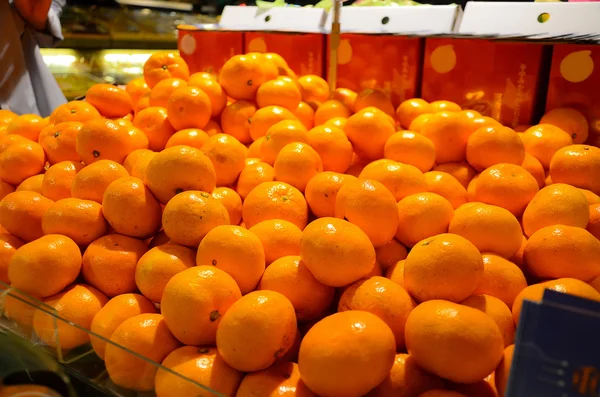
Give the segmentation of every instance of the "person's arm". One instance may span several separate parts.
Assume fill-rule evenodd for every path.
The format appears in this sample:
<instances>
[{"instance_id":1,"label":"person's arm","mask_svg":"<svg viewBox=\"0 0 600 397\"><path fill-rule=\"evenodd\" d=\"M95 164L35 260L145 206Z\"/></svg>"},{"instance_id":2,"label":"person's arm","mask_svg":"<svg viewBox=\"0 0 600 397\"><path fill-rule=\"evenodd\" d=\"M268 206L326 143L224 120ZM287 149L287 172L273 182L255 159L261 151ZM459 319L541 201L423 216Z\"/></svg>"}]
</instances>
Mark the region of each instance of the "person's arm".
<instances>
[{"instance_id":1,"label":"person's arm","mask_svg":"<svg viewBox=\"0 0 600 397\"><path fill-rule=\"evenodd\" d=\"M45 30L48 22L48 16L52 0L13 0L13 5L27 22L36 29L40 31Z\"/></svg>"}]
</instances>

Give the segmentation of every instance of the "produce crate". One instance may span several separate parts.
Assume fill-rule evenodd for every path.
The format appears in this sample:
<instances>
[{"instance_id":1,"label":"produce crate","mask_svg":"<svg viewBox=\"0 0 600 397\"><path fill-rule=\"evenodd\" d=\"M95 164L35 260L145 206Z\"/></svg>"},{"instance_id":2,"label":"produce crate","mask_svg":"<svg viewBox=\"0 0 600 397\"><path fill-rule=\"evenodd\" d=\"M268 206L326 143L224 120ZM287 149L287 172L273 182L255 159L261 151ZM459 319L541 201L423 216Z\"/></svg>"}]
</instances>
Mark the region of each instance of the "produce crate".
<instances>
[{"instance_id":1,"label":"produce crate","mask_svg":"<svg viewBox=\"0 0 600 397\"><path fill-rule=\"evenodd\" d=\"M89 335L90 338L97 338L108 344L116 346L128 355L134 356L142 362L149 363L157 369L166 371L199 388L198 392L205 396L223 397L222 394L164 367L160 364L112 342L59 316L55 309L7 284L0 282L0 332L6 332L30 342L34 346L42 350L57 360L68 374L78 378L91 385L107 395L117 397L154 397L154 392L141 392L125 389L114 384L109 377L103 361L97 356L89 343L70 350L61 349L58 328L59 323L66 323L68 327L72 327ZM56 347L52 347L42 341L30 326L23 324L32 321L33 313L37 310L41 311L43 315L52 317L53 330L49 330L56 336ZM19 319L15 320L7 318L4 305L6 295L14 298L18 307Z\"/></svg>"}]
</instances>

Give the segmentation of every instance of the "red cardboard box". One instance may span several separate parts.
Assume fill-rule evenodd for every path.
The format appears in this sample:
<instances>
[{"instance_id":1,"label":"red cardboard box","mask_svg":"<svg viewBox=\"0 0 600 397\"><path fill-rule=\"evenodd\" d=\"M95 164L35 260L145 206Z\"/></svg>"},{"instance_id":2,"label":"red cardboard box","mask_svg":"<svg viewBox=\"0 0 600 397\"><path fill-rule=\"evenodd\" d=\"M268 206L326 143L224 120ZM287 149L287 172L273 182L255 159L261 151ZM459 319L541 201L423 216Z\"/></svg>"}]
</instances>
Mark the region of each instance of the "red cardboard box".
<instances>
[{"instance_id":1,"label":"red cardboard box","mask_svg":"<svg viewBox=\"0 0 600 397\"><path fill-rule=\"evenodd\" d=\"M178 26L178 47L181 55L188 65L191 73L202 72L217 74L224 64L230 57L243 53L243 33L235 31L205 30L200 27L188 26Z\"/></svg>"},{"instance_id":2,"label":"red cardboard box","mask_svg":"<svg viewBox=\"0 0 600 397\"><path fill-rule=\"evenodd\" d=\"M561 107L572 107L582 112L588 120L590 128L590 135L600 136L600 46L593 45L559 44L554 46L546 106L546 111Z\"/></svg>"},{"instance_id":3,"label":"red cardboard box","mask_svg":"<svg viewBox=\"0 0 600 397\"><path fill-rule=\"evenodd\" d=\"M423 71L422 96L426 101L449 100L458 103L461 107L476 110L484 115L492 117L513 128L523 124L530 124L534 122L536 106L539 100L536 95L539 84L546 83L539 80L543 67L543 44L525 43L501 42L478 39L447 38L426 39L426 45Z\"/></svg>"},{"instance_id":4,"label":"red cardboard box","mask_svg":"<svg viewBox=\"0 0 600 397\"><path fill-rule=\"evenodd\" d=\"M303 33L271 32L256 31L244 33L245 52L258 52L263 53L270 52L279 54L287 61L288 65L298 76L310 74L316 75L324 77L323 58L325 37L323 34L311 33Z\"/></svg>"}]
</instances>

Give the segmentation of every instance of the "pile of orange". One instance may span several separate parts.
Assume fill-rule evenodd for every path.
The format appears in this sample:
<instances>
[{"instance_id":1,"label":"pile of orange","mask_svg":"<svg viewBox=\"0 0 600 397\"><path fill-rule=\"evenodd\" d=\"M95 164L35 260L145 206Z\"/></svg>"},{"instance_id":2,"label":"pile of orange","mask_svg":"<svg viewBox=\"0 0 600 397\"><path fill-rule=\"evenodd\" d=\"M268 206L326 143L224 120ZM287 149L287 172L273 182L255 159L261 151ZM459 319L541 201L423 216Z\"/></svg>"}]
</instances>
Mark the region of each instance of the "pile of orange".
<instances>
[{"instance_id":1,"label":"pile of orange","mask_svg":"<svg viewBox=\"0 0 600 397\"><path fill-rule=\"evenodd\" d=\"M453 396L483 397L504 395L522 299L540 299L545 287L600 301L600 152L583 116L575 109L556 109L522 133L452 102L409 99L395 108L384 92L371 89L356 93L344 88L332 92L320 76L296 76L279 55L252 53L229 58L218 76L190 72L177 54L157 53L146 62L143 76L120 88L100 83L89 90L85 101L68 103L57 108L49 118L0 112L0 247L0 280L54 308L58 315L115 343L108 343L64 322L54 322L44 309L28 306L9 294L4 301L4 314L48 345L68 349L91 343L115 385L138 391L155 390L157 397L209 395L176 373L228 396L418 397ZM122 350L119 345L165 366L169 372Z\"/></svg>"}]
</instances>

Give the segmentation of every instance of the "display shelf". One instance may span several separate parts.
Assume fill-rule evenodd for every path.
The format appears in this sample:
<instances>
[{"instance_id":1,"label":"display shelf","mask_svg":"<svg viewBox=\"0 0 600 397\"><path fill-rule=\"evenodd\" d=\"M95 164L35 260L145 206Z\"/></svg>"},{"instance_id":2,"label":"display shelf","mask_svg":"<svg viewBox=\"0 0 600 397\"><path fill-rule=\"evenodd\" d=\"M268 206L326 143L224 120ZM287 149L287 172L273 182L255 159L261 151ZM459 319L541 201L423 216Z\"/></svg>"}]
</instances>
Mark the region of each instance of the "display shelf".
<instances>
[{"instance_id":1,"label":"display shelf","mask_svg":"<svg viewBox=\"0 0 600 397\"><path fill-rule=\"evenodd\" d=\"M63 333L69 326L87 334L88 338L97 338L122 350L124 354L131 355L142 362L151 363L157 370L166 371L196 387L198 391L194 396L217 397L224 397L223 395L207 387L177 373L155 362L88 330L81 327L61 317L55 309L7 284L0 282L0 330L27 341L35 348L45 352L55 359L63 368L66 373L79 379L109 396L118 397L152 397L156 394L151 391L135 391L125 389L114 384L108 375L103 361L97 356L89 343L80 346L69 350L61 348L60 342L59 323ZM51 346L43 341L33 329L33 312L41 312L43 316L51 316L51 329L46 329L44 333L53 337L55 346ZM11 319L7 314L5 303L7 297L14 298L11 303Z\"/></svg>"}]
</instances>

